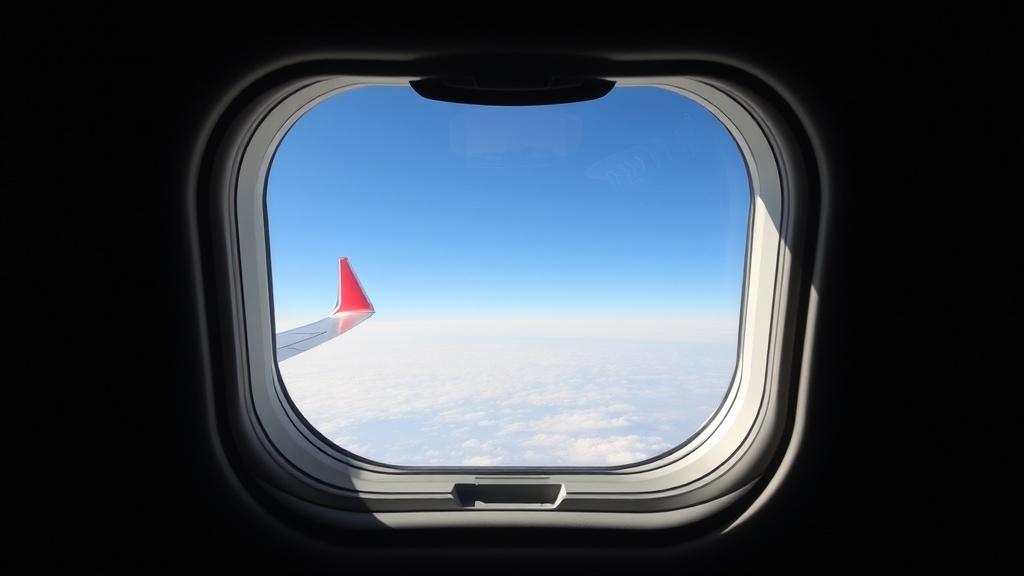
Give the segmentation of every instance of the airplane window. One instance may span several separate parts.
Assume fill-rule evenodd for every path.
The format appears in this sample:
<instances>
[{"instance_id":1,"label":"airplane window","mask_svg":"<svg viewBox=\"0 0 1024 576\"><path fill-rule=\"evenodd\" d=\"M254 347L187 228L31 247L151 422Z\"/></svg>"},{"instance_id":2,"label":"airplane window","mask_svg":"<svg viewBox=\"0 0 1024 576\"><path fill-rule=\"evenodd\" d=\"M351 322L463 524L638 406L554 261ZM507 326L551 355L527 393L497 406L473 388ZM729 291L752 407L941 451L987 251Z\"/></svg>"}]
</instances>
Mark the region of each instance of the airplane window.
<instances>
[{"instance_id":1,"label":"airplane window","mask_svg":"<svg viewBox=\"0 0 1024 576\"><path fill-rule=\"evenodd\" d=\"M679 93L652 86L623 86L592 102L514 107L455 104L424 99L407 86L368 86L337 94L312 107L290 128L274 154L267 182L266 204L278 367L287 394L308 424L333 444L360 458L393 466L623 466L655 458L684 444L716 413L732 384L737 367L752 195L747 165L729 130L707 108Z\"/></svg>"}]
</instances>

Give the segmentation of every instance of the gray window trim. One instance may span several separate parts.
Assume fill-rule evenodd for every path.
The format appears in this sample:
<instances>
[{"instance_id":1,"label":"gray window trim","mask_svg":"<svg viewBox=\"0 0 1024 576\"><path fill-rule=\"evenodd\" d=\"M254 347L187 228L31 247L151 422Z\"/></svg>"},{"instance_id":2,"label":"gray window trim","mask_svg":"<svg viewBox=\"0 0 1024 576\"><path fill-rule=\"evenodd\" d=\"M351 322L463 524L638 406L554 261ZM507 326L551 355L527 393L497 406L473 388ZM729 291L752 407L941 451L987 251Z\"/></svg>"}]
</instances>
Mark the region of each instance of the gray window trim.
<instances>
[{"instance_id":1,"label":"gray window trim","mask_svg":"<svg viewBox=\"0 0 1024 576\"><path fill-rule=\"evenodd\" d=\"M403 84L413 77L298 77L263 93L229 126L213 163L216 225L222 226L224 280L231 295L232 320L228 327L244 345L233 352L237 377L228 391L229 425L242 458L262 484L282 505L332 524L364 527L519 526L650 528L676 526L708 517L737 501L760 479L778 447L793 395L792 341L797 308L791 304L801 279L793 254L800 246L804 190L800 155L783 123L757 95L739 84L713 77L617 77L619 85L658 85L681 93L704 105L732 132L748 165L753 193L740 350L735 379L723 406L702 430L684 446L655 460L615 469L406 469L366 462L339 451L309 427L284 393L273 357L273 325L264 217L266 176L275 149L289 127L308 109L337 92L368 84ZM562 490L555 505L544 507L511 504L465 507L453 491L456 484L508 485L559 484Z\"/></svg>"}]
</instances>

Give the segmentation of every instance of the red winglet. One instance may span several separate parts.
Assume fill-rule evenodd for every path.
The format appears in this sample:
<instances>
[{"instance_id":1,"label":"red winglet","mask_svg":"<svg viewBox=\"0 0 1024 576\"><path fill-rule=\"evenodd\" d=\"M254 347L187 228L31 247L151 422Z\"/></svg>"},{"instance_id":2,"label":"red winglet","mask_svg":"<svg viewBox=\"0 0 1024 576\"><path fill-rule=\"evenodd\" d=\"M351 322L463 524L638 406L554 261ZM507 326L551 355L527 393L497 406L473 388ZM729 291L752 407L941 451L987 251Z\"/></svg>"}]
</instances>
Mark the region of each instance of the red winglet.
<instances>
[{"instance_id":1,"label":"red winglet","mask_svg":"<svg viewBox=\"0 0 1024 576\"><path fill-rule=\"evenodd\" d=\"M337 305L332 315L348 312L372 313L374 309L362 288L346 257L340 257L339 262L339 292Z\"/></svg>"}]
</instances>

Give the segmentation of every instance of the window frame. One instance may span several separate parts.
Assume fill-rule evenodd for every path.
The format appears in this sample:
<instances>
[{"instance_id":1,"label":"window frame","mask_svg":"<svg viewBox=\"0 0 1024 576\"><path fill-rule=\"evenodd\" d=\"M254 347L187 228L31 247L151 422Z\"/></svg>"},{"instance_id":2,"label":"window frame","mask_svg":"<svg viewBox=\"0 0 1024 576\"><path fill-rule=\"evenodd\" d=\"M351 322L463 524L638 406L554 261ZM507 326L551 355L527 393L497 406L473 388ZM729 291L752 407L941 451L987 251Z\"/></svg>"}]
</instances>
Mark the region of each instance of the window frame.
<instances>
[{"instance_id":1,"label":"window frame","mask_svg":"<svg viewBox=\"0 0 1024 576\"><path fill-rule=\"evenodd\" d=\"M640 463L614 467L401 467L369 462L339 450L307 423L285 393L274 356L268 235L265 223L267 177L274 152L289 128L305 111L338 92L369 84L403 84L421 75L358 76L297 74L254 90L258 94L234 116L220 143L213 162L211 194L221 277L229 305L222 328L233 336L224 354L234 367L224 396L230 431L245 466L273 498L291 510L339 526L390 527L520 526L634 528L664 528L702 520L740 501L763 479L781 444L793 403L799 322L814 303L798 297L808 278L795 263L802 259L806 196L801 153L786 125L770 105L744 83L709 74L652 76L607 75L621 85L654 85L673 90L699 102L722 122L736 140L749 172L752 196L736 374L722 405L700 431L677 449ZM508 504L467 507L457 498L456 485L527 486L532 484L561 485L557 501L547 506Z\"/></svg>"}]
</instances>

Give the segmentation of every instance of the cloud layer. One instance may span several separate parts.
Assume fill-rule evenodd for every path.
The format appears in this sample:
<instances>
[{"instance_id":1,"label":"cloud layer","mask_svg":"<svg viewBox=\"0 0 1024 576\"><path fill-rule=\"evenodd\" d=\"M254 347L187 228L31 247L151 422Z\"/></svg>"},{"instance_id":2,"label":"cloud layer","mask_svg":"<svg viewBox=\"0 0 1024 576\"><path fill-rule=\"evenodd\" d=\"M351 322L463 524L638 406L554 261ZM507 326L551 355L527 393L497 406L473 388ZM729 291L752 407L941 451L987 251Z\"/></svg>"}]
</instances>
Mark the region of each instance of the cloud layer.
<instances>
[{"instance_id":1,"label":"cloud layer","mask_svg":"<svg viewBox=\"0 0 1024 576\"><path fill-rule=\"evenodd\" d=\"M736 355L736 321L513 321L379 322L369 321L341 337L281 363L281 373L290 396L312 425L337 444L365 458L397 465L617 465L640 461L666 451L689 437L715 411L731 381Z\"/></svg>"}]
</instances>

